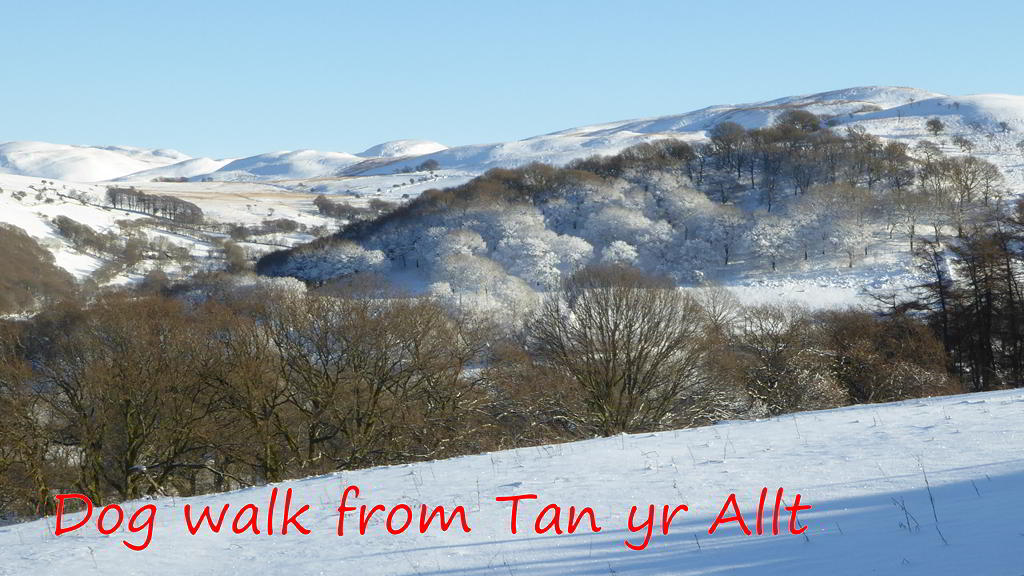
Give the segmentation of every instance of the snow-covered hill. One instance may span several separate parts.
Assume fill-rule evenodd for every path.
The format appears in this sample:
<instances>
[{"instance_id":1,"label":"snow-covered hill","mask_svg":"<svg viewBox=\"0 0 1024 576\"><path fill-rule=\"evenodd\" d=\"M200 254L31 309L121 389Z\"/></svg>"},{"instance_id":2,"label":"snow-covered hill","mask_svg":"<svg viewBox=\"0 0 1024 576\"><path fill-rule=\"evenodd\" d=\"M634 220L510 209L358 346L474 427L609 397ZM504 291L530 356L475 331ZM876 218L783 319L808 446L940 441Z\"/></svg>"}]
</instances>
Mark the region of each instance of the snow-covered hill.
<instances>
[{"instance_id":1,"label":"snow-covered hill","mask_svg":"<svg viewBox=\"0 0 1024 576\"><path fill-rule=\"evenodd\" d=\"M290 152L285 151L269 153L240 159L228 163L209 176L216 176L216 179L231 180L258 179L313 178L336 174L344 168L363 160L359 157L346 153L322 152L311 150L301 150Z\"/></svg>"},{"instance_id":2,"label":"snow-covered hill","mask_svg":"<svg viewBox=\"0 0 1024 576\"><path fill-rule=\"evenodd\" d=\"M234 159L190 158L190 159L168 165L132 173L118 177L116 180L123 181L146 182L161 179L177 179L182 178L189 179L199 177L214 172L235 161Z\"/></svg>"},{"instance_id":3,"label":"snow-covered hill","mask_svg":"<svg viewBox=\"0 0 1024 576\"><path fill-rule=\"evenodd\" d=\"M785 110L804 109L831 120L835 126L862 125L876 135L921 138L928 136L923 123L929 118L941 115L966 136L976 138L1004 132L1003 122L1008 129L1024 129L1024 97L994 94L953 97L913 88L872 86L846 89L737 105L719 105L677 115L623 121L573 128L518 141L451 147L425 140L397 140L376 145L358 154L308 150L269 153L238 159L191 158L175 151L122 148L92 148L16 141L0 145L0 172L76 181L119 180L146 182L158 178L231 181L270 181L361 176L392 176L434 158L440 165L443 177L450 175L463 181L466 174L479 174L491 168L520 166L532 162L559 164L594 154L612 154L630 145L661 138L704 139L706 130L728 120L750 128L769 125Z\"/></svg>"},{"instance_id":4,"label":"snow-covered hill","mask_svg":"<svg viewBox=\"0 0 1024 576\"><path fill-rule=\"evenodd\" d=\"M421 156L445 150L447 147L436 142L420 140L396 140L376 145L356 155L344 153L309 150L272 152L238 159L191 158L177 163L123 175L116 179L122 181L143 182L161 179L186 178L196 180L221 181L259 181L300 180L339 176L351 168L358 167L357 171L365 171L377 166L389 165L398 159Z\"/></svg>"},{"instance_id":5,"label":"snow-covered hill","mask_svg":"<svg viewBox=\"0 0 1024 576\"><path fill-rule=\"evenodd\" d=\"M109 180L128 174L170 165L189 160L189 156L174 150L161 149L157 150L119 146L96 147L92 146L76 146L38 142L21 141L0 143L0 173L81 182Z\"/></svg>"},{"instance_id":6,"label":"snow-covered hill","mask_svg":"<svg viewBox=\"0 0 1024 576\"><path fill-rule=\"evenodd\" d=\"M764 421L726 423L705 428L600 439L408 465L356 471L209 496L184 499L158 498L152 544L142 552L129 551L121 542L140 544L146 536L123 528L108 536L98 535L94 519L78 532L54 537L54 518L0 528L0 574L137 574L141 575L326 574L355 571L365 575L509 574L513 575L618 574L797 574L1018 575L1024 567L1020 519L1024 513L1024 393L1018 390L795 414ZM272 487L280 490L276 520L280 523L285 488L294 489L292 513L303 503L312 507L300 519L311 534L237 535L229 533L188 535L182 510L229 505L227 525L241 505L255 502L265 514ZM464 506L472 533L464 534L457 523L445 534L434 528L421 536L415 529L397 536L385 532L386 513L376 513L363 537L357 533L358 512L347 514L344 537L337 536L339 495L347 485L359 485L361 494L350 506L406 503L419 513L419 506ZM576 534L534 534L534 517L550 502L563 506L561 524L566 527L568 506L593 506L601 533L591 534L585 520ZM763 487L769 488L764 518L766 535L744 535L736 522L724 524L710 537L707 530L732 492L750 530L755 531L757 499ZM772 502L778 486L784 488L783 503L791 506L796 493L814 508L797 516L804 535L788 534L789 512L782 511L780 536L770 535ZM626 529L630 506L639 506L634 526L646 520L648 505L656 506L654 532L646 550L630 551L623 542L642 543L645 530L634 533ZM531 493L540 498L520 505L517 536L509 533L510 505L494 498ZM686 504L665 536L661 530L662 505ZM129 516L145 502L126 504Z\"/></svg>"},{"instance_id":7,"label":"snow-covered hill","mask_svg":"<svg viewBox=\"0 0 1024 576\"><path fill-rule=\"evenodd\" d=\"M1024 96L1001 94L981 94L959 97L937 96L908 103L863 115L860 119L866 121L886 118L939 117L951 117L967 126L984 129L1002 131L1001 122L1006 122L1010 130L1019 130L1024 128Z\"/></svg>"},{"instance_id":8,"label":"snow-covered hill","mask_svg":"<svg viewBox=\"0 0 1024 576\"><path fill-rule=\"evenodd\" d=\"M629 145L660 138L675 137L690 140L704 139L706 130L728 120L750 128L770 125L781 113L793 109L804 109L843 125L886 117L885 112L892 111L891 116L905 118L907 124L919 119L921 136L925 135L924 122L935 114L959 115L985 129L999 131L998 122L1007 120L1012 126L1024 122L1024 98L1004 95L982 95L954 98L913 88L893 87L860 87L815 94L789 97L763 102L733 105L720 105L678 115L608 123L569 129L520 141L450 148L427 156L437 160L443 168L482 171L495 166L509 167L536 161L558 164L593 154L612 154ZM400 166L409 166L423 161L426 157L401 161ZM877 134L885 137L884 130ZM377 171L384 174L385 167Z\"/></svg>"},{"instance_id":9,"label":"snow-covered hill","mask_svg":"<svg viewBox=\"0 0 1024 576\"><path fill-rule=\"evenodd\" d=\"M421 140L410 140L406 139L387 142L376 145L357 155L364 158L396 158L408 156L419 156L445 150L448 147L437 142Z\"/></svg>"}]
</instances>

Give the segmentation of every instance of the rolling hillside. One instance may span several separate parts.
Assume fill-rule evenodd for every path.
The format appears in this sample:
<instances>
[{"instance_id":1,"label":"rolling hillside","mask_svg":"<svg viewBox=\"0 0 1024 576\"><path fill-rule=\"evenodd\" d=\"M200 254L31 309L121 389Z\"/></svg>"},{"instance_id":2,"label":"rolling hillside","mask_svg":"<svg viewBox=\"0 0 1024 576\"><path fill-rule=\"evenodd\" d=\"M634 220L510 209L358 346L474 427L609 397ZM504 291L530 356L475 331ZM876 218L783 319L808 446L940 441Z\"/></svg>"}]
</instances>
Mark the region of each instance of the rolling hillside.
<instances>
[{"instance_id":1,"label":"rolling hillside","mask_svg":"<svg viewBox=\"0 0 1024 576\"><path fill-rule=\"evenodd\" d=\"M315 574L356 569L366 575L516 574L520 575L607 574L809 574L824 571L835 575L972 573L1011 576L1021 571L1019 519L1024 510L1019 490L1024 478L1024 395L1017 390L794 414L764 421L724 423L709 427L584 441L408 465L355 471L194 498L162 498L125 504L127 516L146 503L157 507L152 542L143 552L131 551L120 542L141 545L147 534L123 528L108 536L97 534L95 520L77 532L54 537L54 518L0 528L0 574L94 574L153 575ZM300 519L310 534L262 535L201 532L193 537L185 529L183 510L230 505L228 524L242 504L255 503L265 510L272 490L279 490L278 523L285 489L293 489L293 514L304 503L311 507ZM464 507L471 533L433 528L421 535L415 529L396 536L385 532L385 513L376 513L363 536L357 535L357 512L347 515L345 536L337 536L339 497L349 484L362 490L349 505L393 505ZM592 506L601 533L591 534L586 520L576 534L534 534L534 517L550 502L563 506L562 529L566 528L568 506ZM711 536L707 530L732 492L750 531L755 531L757 498L764 486L770 495L763 521L767 535L745 536L735 522L724 524ZM781 535L770 536L772 498L780 486L787 506L798 492L812 510L797 515L803 535L788 534L789 512L781 512ZM658 520L646 550L628 550L622 542L641 543L646 532L626 530L630 506L641 507L633 525L640 526L653 503ZM509 533L510 505L494 498L533 493L539 499L522 503L516 536ZM676 518L666 536L660 531L662 505L690 507Z\"/></svg>"}]
</instances>

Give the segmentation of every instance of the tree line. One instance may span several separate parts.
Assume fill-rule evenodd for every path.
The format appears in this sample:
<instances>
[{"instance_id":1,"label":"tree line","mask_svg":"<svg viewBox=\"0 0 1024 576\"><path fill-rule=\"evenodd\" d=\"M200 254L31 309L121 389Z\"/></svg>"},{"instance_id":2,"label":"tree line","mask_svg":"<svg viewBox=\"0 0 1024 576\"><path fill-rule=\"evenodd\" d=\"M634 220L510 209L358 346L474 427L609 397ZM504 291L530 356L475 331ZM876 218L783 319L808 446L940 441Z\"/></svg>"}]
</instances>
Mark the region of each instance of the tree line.
<instances>
[{"instance_id":1,"label":"tree line","mask_svg":"<svg viewBox=\"0 0 1024 576\"><path fill-rule=\"evenodd\" d=\"M203 212L198 206L190 202L171 196L149 194L132 187L123 187L109 186L107 190L106 198L111 207L136 211L155 216L169 219L182 224L200 224L203 220Z\"/></svg>"},{"instance_id":2,"label":"tree line","mask_svg":"<svg viewBox=\"0 0 1024 576\"><path fill-rule=\"evenodd\" d=\"M915 265L926 280L906 294L879 294L878 299L888 314L914 313L925 320L943 343L953 369L969 390L978 391L1020 386L1024 380L1024 280L1024 203L1018 202L1013 210L998 214L989 220L976 220L960 228L958 237L942 241L930 239L919 244L914 253Z\"/></svg>"},{"instance_id":3,"label":"tree line","mask_svg":"<svg viewBox=\"0 0 1024 576\"><path fill-rule=\"evenodd\" d=\"M798 410L955 392L960 388L947 372L945 350L927 326L906 315L883 317L856 311L817 313L784 306L743 307L725 290L682 291L665 279L619 265L580 269L530 317L521 330L507 330L487 318L454 312L431 298L397 297L363 285L327 293L265 287L237 289L226 283L108 293L87 304L70 302L49 307L32 318L0 323L0 509L0 515L22 518L51 512L53 493L76 490L101 503L155 495L189 495L338 470L429 459L547 442L696 425L727 418L767 416Z\"/></svg>"}]
</instances>

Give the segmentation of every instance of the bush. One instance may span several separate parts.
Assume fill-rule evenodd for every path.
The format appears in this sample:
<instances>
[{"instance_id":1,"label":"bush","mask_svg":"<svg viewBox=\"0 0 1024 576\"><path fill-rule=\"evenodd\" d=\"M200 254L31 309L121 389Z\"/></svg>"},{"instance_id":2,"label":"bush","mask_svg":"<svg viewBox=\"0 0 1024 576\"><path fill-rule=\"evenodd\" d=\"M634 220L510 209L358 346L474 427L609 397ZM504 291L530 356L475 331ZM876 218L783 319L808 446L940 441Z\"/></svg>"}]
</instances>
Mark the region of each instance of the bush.
<instances>
[{"instance_id":1,"label":"bush","mask_svg":"<svg viewBox=\"0 0 1024 576\"><path fill-rule=\"evenodd\" d=\"M780 126L789 126L797 128L805 132L814 132L820 130L822 124L820 118L816 115L806 110L798 109L791 109L781 114L775 121L775 125Z\"/></svg>"},{"instance_id":2,"label":"bush","mask_svg":"<svg viewBox=\"0 0 1024 576\"><path fill-rule=\"evenodd\" d=\"M826 346L832 353L831 371L854 403L884 402L962 392L948 375L946 368L946 357L941 343L924 324L903 316L882 318L860 311L822 313L820 322Z\"/></svg>"},{"instance_id":3,"label":"bush","mask_svg":"<svg viewBox=\"0 0 1024 576\"><path fill-rule=\"evenodd\" d=\"M416 171L423 172L425 171L430 172L436 171L440 168L440 164L437 160L433 159L428 159L416 166Z\"/></svg>"}]
</instances>

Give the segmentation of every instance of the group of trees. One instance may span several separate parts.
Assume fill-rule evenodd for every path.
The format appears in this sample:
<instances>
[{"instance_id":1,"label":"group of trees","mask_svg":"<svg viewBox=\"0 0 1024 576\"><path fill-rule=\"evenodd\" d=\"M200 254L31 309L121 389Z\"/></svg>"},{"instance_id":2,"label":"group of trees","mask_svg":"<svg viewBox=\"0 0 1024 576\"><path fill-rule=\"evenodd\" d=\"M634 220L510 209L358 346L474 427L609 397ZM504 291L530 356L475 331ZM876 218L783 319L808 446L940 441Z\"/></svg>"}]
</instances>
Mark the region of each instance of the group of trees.
<instances>
[{"instance_id":1,"label":"group of trees","mask_svg":"<svg viewBox=\"0 0 1024 576\"><path fill-rule=\"evenodd\" d=\"M973 392L1018 385L1024 381L1024 287L1024 204L1018 203L1014 211L961 227L959 236L944 242L925 241L915 250L915 260L921 273L928 280L916 288L910 296L889 295L888 309L896 314L910 309L921 312L944 344L954 370Z\"/></svg>"},{"instance_id":2,"label":"group of trees","mask_svg":"<svg viewBox=\"0 0 1024 576\"><path fill-rule=\"evenodd\" d=\"M465 450L459 439L474 432L472 420L477 383L465 368L478 357L481 340L473 336L471 326L426 300L347 298L278 293L271 299L254 295L189 304L186 300L156 295L119 294L104 297L89 306L65 305L45 310L28 322L4 323L0 335L0 481L12 502L6 513L38 514L49 510L52 490L81 490L98 502L131 498L150 493L184 494L281 479L295 475L439 456Z\"/></svg>"},{"instance_id":3,"label":"group of trees","mask_svg":"<svg viewBox=\"0 0 1024 576\"><path fill-rule=\"evenodd\" d=\"M374 198L369 200L366 206L358 207L344 201L333 200L324 195L318 195L313 202L318 211L322 215L351 222L358 220L376 217L393 209L394 205L386 201Z\"/></svg>"},{"instance_id":4,"label":"group of trees","mask_svg":"<svg viewBox=\"0 0 1024 576\"><path fill-rule=\"evenodd\" d=\"M92 283L101 284L121 273L134 271L145 260L166 262L170 261L180 266L185 266L192 262L192 254L188 247L169 241L166 236L160 235L150 237L145 232L144 226L138 222L126 221L119 222L119 234L112 231L100 232L85 224L63 215L57 215L52 222L58 233L78 251L106 261L91 276Z\"/></svg>"},{"instance_id":5,"label":"group of trees","mask_svg":"<svg viewBox=\"0 0 1024 576\"><path fill-rule=\"evenodd\" d=\"M908 318L880 318L861 312L819 314L778 306L743 308L724 290L685 293L666 280L623 266L603 265L580 270L515 332L498 329L488 318L461 316L430 298L403 298L357 286L333 294L212 284L171 291L161 282L143 292L107 294L86 305L68 303L48 308L31 319L0 323L0 483L5 486L0 514L35 515L49 511L53 492L81 491L98 503L155 494L192 494L342 469L434 458L533 443L700 424L725 417L758 416L856 402L891 400L956 390L945 371L943 350L930 331Z\"/></svg>"},{"instance_id":6,"label":"group of trees","mask_svg":"<svg viewBox=\"0 0 1024 576\"><path fill-rule=\"evenodd\" d=\"M203 212L198 206L190 202L171 196L149 194L132 187L123 187L109 186L107 190L107 200L112 207L140 212L155 216L169 219L182 224L200 224L203 220Z\"/></svg>"},{"instance_id":7,"label":"group of trees","mask_svg":"<svg viewBox=\"0 0 1024 576\"><path fill-rule=\"evenodd\" d=\"M306 230L308 228L304 224L287 218L278 218L274 219L263 220L260 224L256 225L233 224L228 227L228 234L233 240L240 241L255 237L277 234L289 234Z\"/></svg>"},{"instance_id":8,"label":"group of trees","mask_svg":"<svg viewBox=\"0 0 1024 576\"><path fill-rule=\"evenodd\" d=\"M372 218L354 218L336 236L263 258L257 267L263 274L296 276L316 284L354 272L384 274L413 270L425 277L433 293L459 303L494 309L526 306L532 292L550 291L581 265L601 263L631 265L685 284L716 276L737 263L772 271L783 265L801 266L813 259L835 260L851 267L869 254L873 245L902 237L912 251L925 229L932 239L959 234L974 221L985 221L1001 204L1006 191L998 168L974 155L946 156L938 144L925 140L912 149L904 142L886 141L855 127L839 133L815 115L803 110L788 110L768 127L749 130L729 121L710 128L708 141L697 145L674 139L637 144L613 156L580 159L563 168L535 164L515 169L495 169L457 188L428 191L406 204ZM329 211L338 204L324 197L317 202Z\"/></svg>"},{"instance_id":9,"label":"group of trees","mask_svg":"<svg viewBox=\"0 0 1024 576\"><path fill-rule=\"evenodd\" d=\"M440 169L441 165L436 159L431 158L415 165L410 165L396 169L395 173L403 173L428 172L432 174L436 171Z\"/></svg>"}]
</instances>

